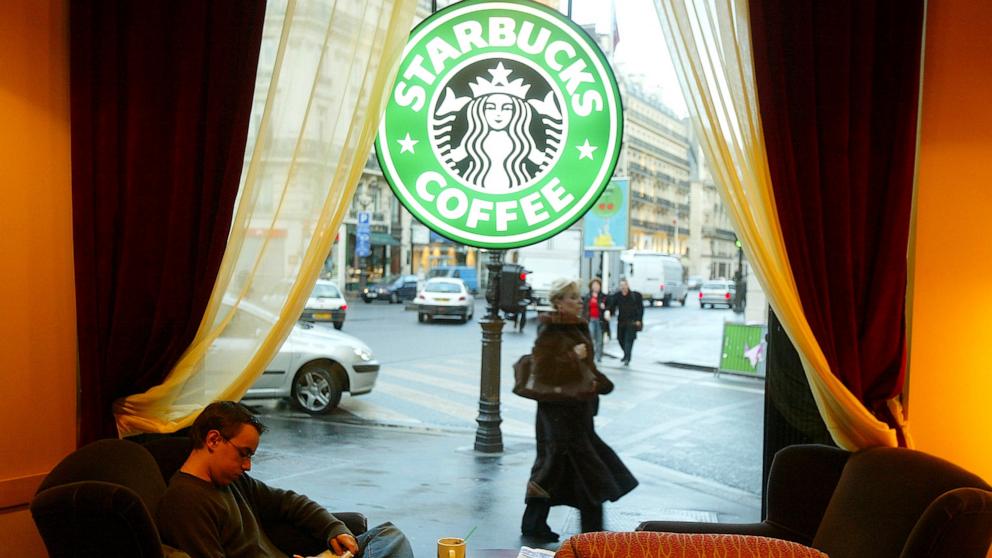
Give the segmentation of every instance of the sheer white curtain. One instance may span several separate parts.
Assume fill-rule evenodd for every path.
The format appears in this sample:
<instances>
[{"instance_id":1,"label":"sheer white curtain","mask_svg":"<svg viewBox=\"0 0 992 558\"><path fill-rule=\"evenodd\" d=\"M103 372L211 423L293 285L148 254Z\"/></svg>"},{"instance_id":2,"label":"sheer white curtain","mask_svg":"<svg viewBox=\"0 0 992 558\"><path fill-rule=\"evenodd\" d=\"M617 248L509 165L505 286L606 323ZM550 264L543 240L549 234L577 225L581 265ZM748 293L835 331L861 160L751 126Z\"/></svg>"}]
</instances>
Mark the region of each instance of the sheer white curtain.
<instances>
[{"instance_id":1,"label":"sheer white curtain","mask_svg":"<svg viewBox=\"0 0 992 558\"><path fill-rule=\"evenodd\" d=\"M835 442L850 450L879 445L898 446L896 432L873 416L832 373L824 355L806 320L790 266L778 219L765 150L752 63L747 1L740 0L655 0L656 9L679 78L683 93L710 168L755 274L768 296L771 304L798 351L819 410ZM904 427L907 443L911 443L908 431ZM903 416L900 409L894 415Z\"/></svg>"},{"instance_id":2,"label":"sheer white curtain","mask_svg":"<svg viewBox=\"0 0 992 558\"><path fill-rule=\"evenodd\" d=\"M120 435L124 436L145 432L171 432L189 425L205 404L218 399L239 399L261 374L292 329L330 249L368 157L376 131L414 15L417 0L273 0L268 3L245 168L229 242L213 294L195 340L163 383L143 393L125 397L114 404Z\"/></svg>"}]
</instances>

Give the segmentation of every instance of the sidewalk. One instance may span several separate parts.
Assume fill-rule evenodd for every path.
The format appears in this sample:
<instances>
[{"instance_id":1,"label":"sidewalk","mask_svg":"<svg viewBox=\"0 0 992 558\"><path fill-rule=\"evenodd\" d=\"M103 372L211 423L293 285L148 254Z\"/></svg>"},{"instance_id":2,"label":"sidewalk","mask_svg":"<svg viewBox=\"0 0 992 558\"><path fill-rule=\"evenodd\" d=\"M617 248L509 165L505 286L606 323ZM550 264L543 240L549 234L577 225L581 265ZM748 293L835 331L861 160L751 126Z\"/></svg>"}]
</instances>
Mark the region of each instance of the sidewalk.
<instances>
[{"instance_id":1,"label":"sidewalk","mask_svg":"<svg viewBox=\"0 0 992 558\"><path fill-rule=\"evenodd\" d=\"M254 464L253 475L273 485L303 493L331 509L366 513L372 525L391 520L410 537L416 556L429 557L436 554L435 539L447 536L463 536L478 527L468 542L469 550L534 546L519 537L524 490L534 456L533 440L504 436L505 452L493 456L473 451L474 431L417 429L324 422L286 411L275 412L265 404L257 406L270 431L265 434ZM642 520L657 519L692 521L748 522L758 520L760 498L752 494L621 455L641 485L616 503L606 503L606 529L631 530ZM548 524L564 538L578 532L578 515L571 508L553 507ZM544 545L553 550L558 544Z\"/></svg>"}]
</instances>

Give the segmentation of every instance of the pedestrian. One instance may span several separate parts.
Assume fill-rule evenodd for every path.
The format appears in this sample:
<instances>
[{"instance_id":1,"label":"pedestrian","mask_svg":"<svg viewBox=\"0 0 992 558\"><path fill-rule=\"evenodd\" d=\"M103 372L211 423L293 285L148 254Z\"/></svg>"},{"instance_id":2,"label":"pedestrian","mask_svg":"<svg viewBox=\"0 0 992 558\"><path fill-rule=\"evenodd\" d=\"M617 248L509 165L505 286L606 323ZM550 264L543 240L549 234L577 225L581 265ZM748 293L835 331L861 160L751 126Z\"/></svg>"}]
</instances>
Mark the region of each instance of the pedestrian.
<instances>
[{"instance_id":1,"label":"pedestrian","mask_svg":"<svg viewBox=\"0 0 992 558\"><path fill-rule=\"evenodd\" d=\"M325 541L326 550L340 556L347 550L357 557L375 557L413 558L412 550L406 536L390 523L379 525L355 537L343 522L303 495L269 486L247 475L265 426L241 404L231 401L218 401L207 406L194 421L190 433L193 443L193 451L170 481L158 507L157 523L163 542L196 558L224 556L230 558L260 558L285 556L271 541L265 530L274 523L280 528L290 525L309 535L316 541Z\"/></svg>"},{"instance_id":2,"label":"pedestrian","mask_svg":"<svg viewBox=\"0 0 992 558\"><path fill-rule=\"evenodd\" d=\"M602 281L598 278L593 278L589 283L589 293L582 299L582 317L588 321L590 333L593 342L594 356L595 363L601 362L603 351L603 324L606 319L606 297L601 291Z\"/></svg>"},{"instance_id":3,"label":"pedestrian","mask_svg":"<svg viewBox=\"0 0 992 558\"><path fill-rule=\"evenodd\" d=\"M643 311L643 298L639 292L630 290L629 285L626 279L620 279L619 284L619 290L612 295L610 307L611 315L616 316L617 328L617 338L623 351L622 364L627 367L631 361L633 344L637 333L642 329Z\"/></svg>"},{"instance_id":4,"label":"pedestrian","mask_svg":"<svg viewBox=\"0 0 992 558\"><path fill-rule=\"evenodd\" d=\"M551 505L568 505L580 510L582 532L600 531L603 527L603 501L615 501L638 485L637 481L612 449L598 437L594 429L594 417L597 413L599 396L613 391L613 383L595 367L591 350L592 344L587 323L581 316L582 306L578 283L560 278L552 284L550 299L555 311L539 317L538 335L531 355L532 368L553 391L561 394L576 378L593 376L588 394L569 399L546 400L538 399L536 419L536 457L527 487L521 529L523 535L538 542L556 542L559 536L546 524Z\"/></svg>"}]
</instances>

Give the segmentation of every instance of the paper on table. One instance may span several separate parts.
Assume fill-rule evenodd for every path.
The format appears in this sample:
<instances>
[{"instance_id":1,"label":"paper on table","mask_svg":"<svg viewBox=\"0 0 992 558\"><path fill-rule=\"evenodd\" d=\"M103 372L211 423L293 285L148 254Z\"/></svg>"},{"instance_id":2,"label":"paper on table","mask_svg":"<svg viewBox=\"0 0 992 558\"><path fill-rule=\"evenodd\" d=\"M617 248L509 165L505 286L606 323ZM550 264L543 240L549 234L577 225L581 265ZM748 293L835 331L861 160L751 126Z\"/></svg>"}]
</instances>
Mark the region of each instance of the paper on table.
<instances>
[{"instance_id":1,"label":"paper on table","mask_svg":"<svg viewBox=\"0 0 992 558\"><path fill-rule=\"evenodd\" d=\"M554 556L555 552L543 549L538 549L522 546L519 552L517 558L548 558Z\"/></svg>"}]
</instances>

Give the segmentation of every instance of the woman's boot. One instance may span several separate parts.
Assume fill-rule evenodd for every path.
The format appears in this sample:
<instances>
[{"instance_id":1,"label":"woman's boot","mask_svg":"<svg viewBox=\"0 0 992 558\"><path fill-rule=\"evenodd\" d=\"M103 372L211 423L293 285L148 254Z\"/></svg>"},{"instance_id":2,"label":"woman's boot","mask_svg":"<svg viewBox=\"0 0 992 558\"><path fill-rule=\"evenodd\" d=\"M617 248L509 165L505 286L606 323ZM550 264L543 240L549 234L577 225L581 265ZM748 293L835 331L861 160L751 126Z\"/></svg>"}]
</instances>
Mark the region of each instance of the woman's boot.
<instances>
[{"instance_id":1,"label":"woman's boot","mask_svg":"<svg viewBox=\"0 0 992 558\"><path fill-rule=\"evenodd\" d=\"M521 523L521 531L523 536L541 542L553 542L559 540L559 535L551 530L547 523L547 518L550 511L550 506L548 500L544 499L528 499Z\"/></svg>"},{"instance_id":2,"label":"woman's boot","mask_svg":"<svg viewBox=\"0 0 992 558\"><path fill-rule=\"evenodd\" d=\"M602 504L580 509L580 514L581 530L583 533L592 532L598 532L603 530L603 509Z\"/></svg>"}]
</instances>

